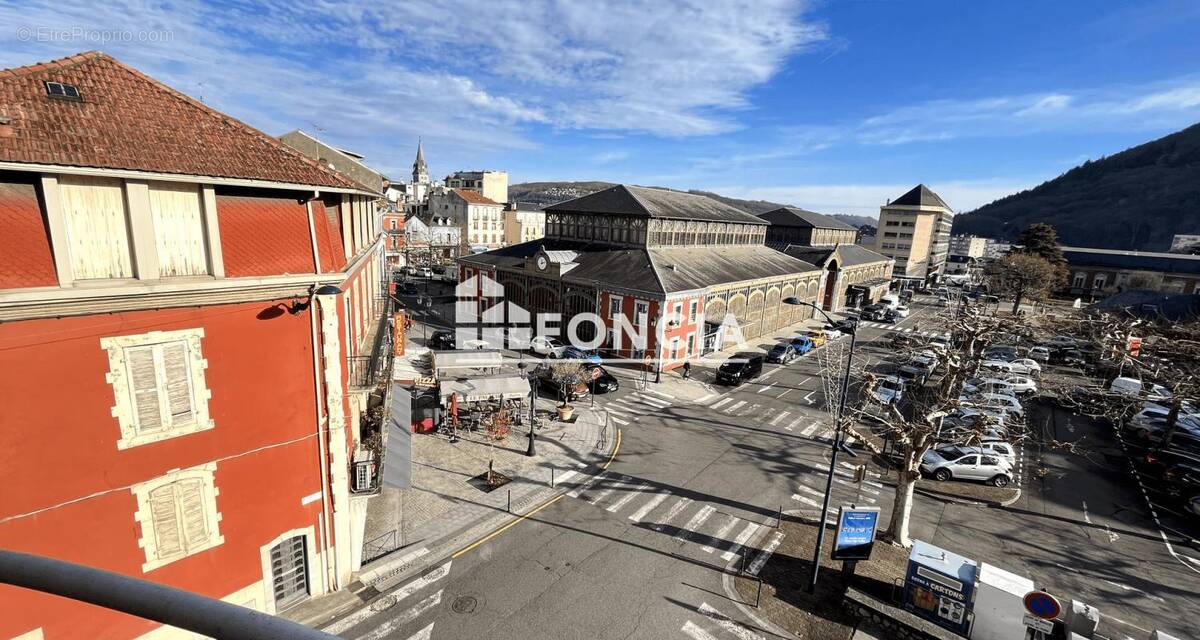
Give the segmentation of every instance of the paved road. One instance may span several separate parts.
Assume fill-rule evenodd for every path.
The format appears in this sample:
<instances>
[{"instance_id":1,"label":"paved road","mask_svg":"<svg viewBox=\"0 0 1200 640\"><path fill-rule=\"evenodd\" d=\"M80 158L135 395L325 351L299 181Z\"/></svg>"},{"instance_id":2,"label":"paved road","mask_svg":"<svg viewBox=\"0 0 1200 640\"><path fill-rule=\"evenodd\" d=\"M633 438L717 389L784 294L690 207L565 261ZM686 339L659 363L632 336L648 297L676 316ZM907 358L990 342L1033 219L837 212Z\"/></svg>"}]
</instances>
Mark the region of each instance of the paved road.
<instances>
[{"instance_id":1,"label":"paved road","mask_svg":"<svg viewBox=\"0 0 1200 640\"><path fill-rule=\"evenodd\" d=\"M779 540L773 527L778 509L815 511L819 507L828 461L828 418L817 357L811 355L787 367L769 365L761 379L687 405L665 393L628 389L597 399L623 420L620 452L598 479L567 494L494 538L464 552L423 578L401 585L383 585L379 601L331 629L347 638L677 638L749 640L774 636L724 595L722 569L744 556L751 571L761 566ZM1081 468L1071 456L1051 451L1039 456L1049 470L1013 509L983 509L919 498L912 529L915 536L1026 574L1061 593L1074 592L1125 622L1112 637L1146 637L1138 628L1152 628L1156 616L1200 618L1192 593L1200 581L1185 574L1157 537L1125 475ZM877 503L888 516L892 493L873 478L860 487L849 482L849 461L839 465L834 502ZM934 309L920 307L899 329L910 328ZM877 338L882 329L868 326L860 332L860 341ZM1052 421L1048 428L1059 438L1067 424Z\"/></svg>"}]
</instances>

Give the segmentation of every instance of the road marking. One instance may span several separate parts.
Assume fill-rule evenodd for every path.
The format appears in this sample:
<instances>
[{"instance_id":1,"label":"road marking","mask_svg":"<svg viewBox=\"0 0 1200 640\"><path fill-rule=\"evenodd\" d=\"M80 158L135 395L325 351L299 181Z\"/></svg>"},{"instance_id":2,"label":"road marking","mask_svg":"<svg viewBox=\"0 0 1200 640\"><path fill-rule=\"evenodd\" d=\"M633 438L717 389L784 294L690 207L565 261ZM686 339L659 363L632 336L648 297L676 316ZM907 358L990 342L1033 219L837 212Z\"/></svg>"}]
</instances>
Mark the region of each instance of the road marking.
<instances>
[{"instance_id":1,"label":"road marking","mask_svg":"<svg viewBox=\"0 0 1200 640\"><path fill-rule=\"evenodd\" d=\"M694 403L698 404L702 404L713 398L715 394L708 394L694 401Z\"/></svg>"},{"instance_id":2,"label":"road marking","mask_svg":"<svg viewBox=\"0 0 1200 640\"><path fill-rule=\"evenodd\" d=\"M796 425L805 419L805 416L801 415L795 418L790 424L784 428L788 431L792 431Z\"/></svg>"},{"instance_id":3,"label":"road marking","mask_svg":"<svg viewBox=\"0 0 1200 640\"><path fill-rule=\"evenodd\" d=\"M644 395L639 391L636 396L640 402L658 408L665 408L671 406L672 402Z\"/></svg>"},{"instance_id":4,"label":"road marking","mask_svg":"<svg viewBox=\"0 0 1200 640\"><path fill-rule=\"evenodd\" d=\"M753 522L749 522L746 527L742 530L734 540L733 546L721 556L724 560L729 561L733 559L747 541L759 527L760 525Z\"/></svg>"},{"instance_id":5,"label":"road marking","mask_svg":"<svg viewBox=\"0 0 1200 640\"><path fill-rule=\"evenodd\" d=\"M781 398L794 390L794 388L787 388L781 393L777 396L775 397L780 398Z\"/></svg>"},{"instance_id":6,"label":"road marking","mask_svg":"<svg viewBox=\"0 0 1200 640\"><path fill-rule=\"evenodd\" d=\"M797 485L800 490L819 497L823 497L825 495L821 492L811 488L803 484Z\"/></svg>"},{"instance_id":7,"label":"road marking","mask_svg":"<svg viewBox=\"0 0 1200 640\"><path fill-rule=\"evenodd\" d=\"M669 400L674 400L675 396L652 389L646 389L645 391L662 397Z\"/></svg>"},{"instance_id":8,"label":"road marking","mask_svg":"<svg viewBox=\"0 0 1200 640\"><path fill-rule=\"evenodd\" d=\"M692 503L692 499L683 497L671 506L662 521L654 524L655 529L663 529L680 513L688 507Z\"/></svg>"},{"instance_id":9,"label":"road marking","mask_svg":"<svg viewBox=\"0 0 1200 640\"><path fill-rule=\"evenodd\" d=\"M389 635L402 626L415 619L426 611L440 605L442 592L440 589L438 592L397 616L388 620L368 634L360 636L360 640L379 640Z\"/></svg>"},{"instance_id":10,"label":"road marking","mask_svg":"<svg viewBox=\"0 0 1200 640\"><path fill-rule=\"evenodd\" d=\"M857 466L850 463L844 461L840 461L839 464L841 466L848 469L852 469L852 470L857 468Z\"/></svg>"},{"instance_id":11,"label":"road marking","mask_svg":"<svg viewBox=\"0 0 1200 640\"><path fill-rule=\"evenodd\" d=\"M627 426L631 423L630 422L616 417L611 417L612 420L618 424L622 425L623 426Z\"/></svg>"},{"instance_id":12,"label":"road marking","mask_svg":"<svg viewBox=\"0 0 1200 640\"><path fill-rule=\"evenodd\" d=\"M422 576L404 585L383 593L381 596L390 596L398 603L403 601L415 593L447 576L451 566L451 560ZM354 612L322 630L328 634L337 635L386 610L376 611L368 606Z\"/></svg>"},{"instance_id":13,"label":"road marking","mask_svg":"<svg viewBox=\"0 0 1200 640\"><path fill-rule=\"evenodd\" d=\"M691 621L687 621L680 630L695 640L716 640L718 639Z\"/></svg>"},{"instance_id":14,"label":"road marking","mask_svg":"<svg viewBox=\"0 0 1200 640\"><path fill-rule=\"evenodd\" d=\"M769 422L769 426L776 426L778 422L779 422L791 413L787 411L783 411L783 412L779 414Z\"/></svg>"},{"instance_id":15,"label":"road marking","mask_svg":"<svg viewBox=\"0 0 1200 640\"><path fill-rule=\"evenodd\" d=\"M776 383L777 382L772 381L771 383L765 386L759 388L756 392L757 393L762 393L772 388Z\"/></svg>"},{"instance_id":16,"label":"road marking","mask_svg":"<svg viewBox=\"0 0 1200 640\"><path fill-rule=\"evenodd\" d=\"M579 473L575 470L570 470L555 478L555 484L561 483L566 481L572 478Z\"/></svg>"},{"instance_id":17,"label":"road marking","mask_svg":"<svg viewBox=\"0 0 1200 640\"><path fill-rule=\"evenodd\" d=\"M606 488L595 494L585 501L589 503L595 505L612 492L619 485L624 483L614 478L612 482L607 483Z\"/></svg>"},{"instance_id":18,"label":"road marking","mask_svg":"<svg viewBox=\"0 0 1200 640\"><path fill-rule=\"evenodd\" d=\"M690 537L690 534L697 533L699 528L715 511L715 507L708 505L704 505L687 523L676 535L675 539L683 541Z\"/></svg>"},{"instance_id":19,"label":"road marking","mask_svg":"<svg viewBox=\"0 0 1200 640\"><path fill-rule=\"evenodd\" d=\"M606 511L614 513L623 507L634 498L650 487L649 482L643 482L635 488L627 491L625 496L620 499L606 508Z\"/></svg>"},{"instance_id":20,"label":"road marking","mask_svg":"<svg viewBox=\"0 0 1200 640\"><path fill-rule=\"evenodd\" d=\"M813 390L806 395L804 399L807 404L812 405L815 401L811 397L818 391Z\"/></svg>"},{"instance_id":21,"label":"road marking","mask_svg":"<svg viewBox=\"0 0 1200 640\"><path fill-rule=\"evenodd\" d=\"M627 400L623 399L613 399L609 402L627 411L633 412L637 412L638 410L632 403Z\"/></svg>"},{"instance_id":22,"label":"road marking","mask_svg":"<svg viewBox=\"0 0 1200 640\"><path fill-rule=\"evenodd\" d=\"M792 499L796 500L813 507L819 509L823 506L813 500L801 495L797 494L793 494Z\"/></svg>"},{"instance_id":23,"label":"road marking","mask_svg":"<svg viewBox=\"0 0 1200 640\"><path fill-rule=\"evenodd\" d=\"M425 627L409 638L408 640L429 640L435 623L431 623Z\"/></svg>"},{"instance_id":24,"label":"road marking","mask_svg":"<svg viewBox=\"0 0 1200 640\"><path fill-rule=\"evenodd\" d=\"M732 405L725 410L726 413L731 413L737 410L748 403L745 401L738 401L736 404Z\"/></svg>"},{"instance_id":25,"label":"road marking","mask_svg":"<svg viewBox=\"0 0 1200 640\"><path fill-rule=\"evenodd\" d=\"M808 437L820 426L819 422L815 421L807 427L801 431L801 436Z\"/></svg>"},{"instance_id":26,"label":"road marking","mask_svg":"<svg viewBox=\"0 0 1200 640\"><path fill-rule=\"evenodd\" d=\"M577 498L580 494L589 489L593 485L607 476L607 469L595 476L593 476L583 483L578 486L567 494L570 498Z\"/></svg>"},{"instance_id":27,"label":"road marking","mask_svg":"<svg viewBox=\"0 0 1200 640\"><path fill-rule=\"evenodd\" d=\"M638 523L657 506L672 494L669 492L657 494L635 512L627 518Z\"/></svg>"},{"instance_id":28,"label":"road marking","mask_svg":"<svg viewBox=\"0 0 1200 640\"><path fill-rule=\"evenodd\" d=\"M784 536L782 532L777 531L773 533L771 540L768 543L758 554L754 559L748 569L748 574L756 576L782 541Z\"/></svg>"},{"instance_id":29,"label":"road marking","mask_svg":"<svg viewBox=\"0 0 1200 640\"><path fill-rule=\"evenodd\" d=\"M732 397L726 397L711 405L710 409L716 409L729 402L732 401Z\"/></svg>"},{"instance_id":30,"label":"road marking","mask_svg":"<svg viewBox=\"0 0 1200 640\"><path fill-rule=\"evenodd\" d=\"M702 603L699 609L700 613L707 617L723 629L737 637L740 640L764 640L763 637L731 619L710 606L706 603Z\"/></svg>"},{"instance_id":31,"label":"road marking","mask_svg":"<svg viewBox=\"0 0 1200 640\"><path fill-rule=\"evenodd\" d=\"M1090 518L1088 513L1088 509L1086 501L1083 501L1082 504L1083 517L1085 521L1089 526L1093 524Z\"/></svg>"},{"instance_id":32,"label":"road marking","mask_svg":"<svg viewBox=\"0 0 1200 640\"><path fill-rule=\"evenodd\" d=\"M727 522L714 534L713 539L718 540L724 540L725 538L733 528L739 522L738 518L729 515ZM712 553L715 549L710 545L705 545L701 549L707 553Z\"/></svg>"}]
</instances>

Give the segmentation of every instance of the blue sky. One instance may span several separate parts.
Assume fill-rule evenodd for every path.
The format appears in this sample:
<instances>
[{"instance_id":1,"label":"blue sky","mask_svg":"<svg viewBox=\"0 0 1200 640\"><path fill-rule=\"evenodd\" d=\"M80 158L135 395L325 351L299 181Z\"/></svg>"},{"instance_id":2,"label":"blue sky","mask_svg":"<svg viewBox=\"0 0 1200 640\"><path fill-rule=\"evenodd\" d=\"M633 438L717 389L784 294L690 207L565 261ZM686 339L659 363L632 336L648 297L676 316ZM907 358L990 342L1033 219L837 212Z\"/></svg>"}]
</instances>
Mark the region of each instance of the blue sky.
<instances>
[{"instance_id":1,"label":"blue sky","mask_svg":"<svg viewBox=\"0 0 1200 640\"><path fill-rule=\"evenodd\" d=\"M1085 159L1103 156L1200 121L1200 3L1193 0L989 2L871 0L816 2L777 0L666 2L660 0L431 2L241 3L116 1L107 3L0 0L0 65L15 66L98 48L273 135L297 128L361 153L387 175L407 177L419 135L435 177L460 168L508 169L512 181L593 179L714 190L728 195L776 200L831 213L875 214L882 202L923 181L962 211L1053 177Z\"/></svg>"}]
</instances>

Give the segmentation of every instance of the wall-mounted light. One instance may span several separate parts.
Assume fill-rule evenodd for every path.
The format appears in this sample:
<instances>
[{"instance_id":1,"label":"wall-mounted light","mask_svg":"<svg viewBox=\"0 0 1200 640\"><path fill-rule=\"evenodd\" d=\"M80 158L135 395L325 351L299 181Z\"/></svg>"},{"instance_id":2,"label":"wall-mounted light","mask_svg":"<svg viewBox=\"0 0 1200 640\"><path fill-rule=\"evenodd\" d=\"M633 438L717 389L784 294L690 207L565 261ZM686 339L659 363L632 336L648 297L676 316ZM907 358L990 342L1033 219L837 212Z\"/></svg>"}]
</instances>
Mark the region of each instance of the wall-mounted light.
<instances>
[{"instance_id":1,"label":"wall-mounted light","mask_svg":"<svg viewBox=\"0 0 1200 640\"><path fill-rule=\"evenodd\" d=\"M314 296L329 295L337 295L343 293L342 289L334 285L324 285L319 287L315 287L310 290L307 300L301 301L294 299L288 309L289 314L295 315L307 310L311 305L312 300Z\"/></svg>"}]
</instances>

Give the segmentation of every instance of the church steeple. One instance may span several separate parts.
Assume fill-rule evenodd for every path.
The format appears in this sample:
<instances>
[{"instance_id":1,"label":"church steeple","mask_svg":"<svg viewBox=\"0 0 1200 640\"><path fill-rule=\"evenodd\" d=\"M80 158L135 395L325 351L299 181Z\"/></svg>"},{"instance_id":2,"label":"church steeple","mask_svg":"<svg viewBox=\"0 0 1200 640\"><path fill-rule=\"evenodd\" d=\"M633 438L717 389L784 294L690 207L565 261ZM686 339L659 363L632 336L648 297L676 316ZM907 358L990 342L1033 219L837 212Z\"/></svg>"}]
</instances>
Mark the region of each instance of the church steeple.
<instances>
[{"instance_id":1,"label":"church steeple","mask_svg":"<svg viewBox=\"0 0 1200 640\"><path fill-rule=\"evenodd\" d=\"M413 182L419 184L429 182L429 177L428 170L423 153L423 146L419 138L417 153L413 166Z\"/></svg>"}]
</instances>

